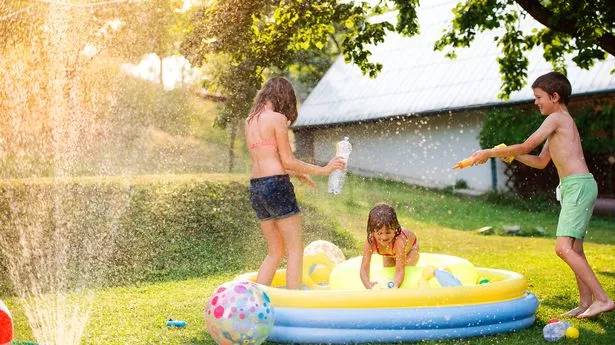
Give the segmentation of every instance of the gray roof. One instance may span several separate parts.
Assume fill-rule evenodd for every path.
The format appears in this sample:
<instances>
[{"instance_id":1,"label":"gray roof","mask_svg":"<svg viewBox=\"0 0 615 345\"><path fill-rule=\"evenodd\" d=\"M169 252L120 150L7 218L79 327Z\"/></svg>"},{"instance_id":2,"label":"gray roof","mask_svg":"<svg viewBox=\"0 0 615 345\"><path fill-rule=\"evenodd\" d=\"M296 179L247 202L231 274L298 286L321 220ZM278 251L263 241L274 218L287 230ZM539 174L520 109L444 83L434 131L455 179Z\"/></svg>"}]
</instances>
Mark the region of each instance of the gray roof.
<instances>
[{"instance_id":1,"label":"gray roof","mask_svg":"<svg viewBox=\"0 0 615 345\"><path fill-rule=\"evenodd\" d=\"M338 58L301 106L298 119L293 127L317 126L362 121L401 115L427 113L492 106L506 103L497 98L502 83L496 58L502 54L494 39L502 31L479 32L470 48L457 49L458 58L452 60L445 57L443 52L433 50L434 43L450 25L452 17L451 10L459 0L429 0L418 8L421 34L410 38L389 32L385 41L371 49L373 61L381 62L384 67L375 80L363 75L357 66L345 63L343 57ZM567 73L573 87L573 97L576 95L615 91L615 76L609 73L615 66L615 57L609 55L605 61L599 62L589 70L582 70L573 63L568 63ZM530 83L540 75L552 70L551 64L544 61L542 48L525 53L530 62L528 69L528 79ZM527 86L522 90L511 94L509 102L520 103L533 101L533 91ZM524 31L543 26L528 16L519 24ZM377 19L394 21L396 13L390 12Z\"/></svg>"}]
</instances>

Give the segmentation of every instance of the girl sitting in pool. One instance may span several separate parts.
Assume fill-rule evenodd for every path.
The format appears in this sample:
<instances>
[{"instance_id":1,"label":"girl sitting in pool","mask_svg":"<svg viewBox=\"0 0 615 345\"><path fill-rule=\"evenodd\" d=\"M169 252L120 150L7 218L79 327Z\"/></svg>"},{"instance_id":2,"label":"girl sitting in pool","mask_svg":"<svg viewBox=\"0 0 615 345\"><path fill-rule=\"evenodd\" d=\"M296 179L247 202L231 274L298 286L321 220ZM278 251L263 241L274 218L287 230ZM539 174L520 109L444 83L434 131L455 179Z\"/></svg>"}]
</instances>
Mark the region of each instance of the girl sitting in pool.
<instances>
[{"instance_id":1,"label":"girl sitting in pool","mask_svg":"<svg viewBox=\"0 0 615 345\"><path fill-rule=\"evenodd\" d=\"M364 245L362 261L360 271L360 277L366 289L370 289L378 282L370 281L370 265L372 253L375 252L383 257L383 267L396 267L394 280L392 282L395 288L399 287L404 280L405 270L405 266L415 266L419 258L419 248L416 235L411 231L400 226L394 208L387 204L382 203L377 205L370 211L367 226L367 239Z\"/></svg>"}]
</instances>

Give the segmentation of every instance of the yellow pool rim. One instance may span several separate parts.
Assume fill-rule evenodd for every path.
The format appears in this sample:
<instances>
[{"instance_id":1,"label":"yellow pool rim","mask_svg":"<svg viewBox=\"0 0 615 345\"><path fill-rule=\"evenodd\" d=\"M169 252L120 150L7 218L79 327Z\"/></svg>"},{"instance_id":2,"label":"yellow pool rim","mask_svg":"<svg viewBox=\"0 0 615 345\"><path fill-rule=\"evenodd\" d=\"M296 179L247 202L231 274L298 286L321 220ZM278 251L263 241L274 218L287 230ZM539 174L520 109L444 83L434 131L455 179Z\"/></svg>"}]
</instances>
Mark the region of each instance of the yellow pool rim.
<instances>
[{"instance_id":1,"label":"yellow pool rim","mask_svg":"<svg viewBox=\"0 0 615 345\"><path fill-rule=\"evenodd\" d=\"M527 279L519 273L505 270L485 268L475 268L480 276L489 279L492 283L470 286L445 287L437 288L391 289L383 290L291 290L261 285L270 298L274 307L302 308L393 308L443 306L460 306L505 301L515 299L524 295L528 287ZM246 280L254 282L256 278L256 271L238 276L234 280ZM280 277L284 275L284 270L279 270L276 276Z\"/></svg>"}]
</instances>

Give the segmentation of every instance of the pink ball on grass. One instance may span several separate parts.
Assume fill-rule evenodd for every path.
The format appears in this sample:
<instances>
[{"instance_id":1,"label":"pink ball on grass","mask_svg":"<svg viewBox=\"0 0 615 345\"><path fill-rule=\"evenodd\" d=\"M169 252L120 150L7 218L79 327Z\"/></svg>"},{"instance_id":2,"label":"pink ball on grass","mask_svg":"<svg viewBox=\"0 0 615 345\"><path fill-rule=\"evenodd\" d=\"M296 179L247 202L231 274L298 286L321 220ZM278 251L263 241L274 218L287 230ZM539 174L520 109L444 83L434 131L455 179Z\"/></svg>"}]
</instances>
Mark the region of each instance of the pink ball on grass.
<instances>
[{"instance_id":1,"label":"pink ball on grass","mask_svg":"<svg viewBox=\"0 0 615 345\"><path fill-rule=\"evenodd\" d=\"M0 345L8 345L12 343L13 337L13 324L12 317L6 305L0 299Z\"/></svg>"},{"instance_id":2,"label":"pink ball on grass","mask_svg":"<svg viewBox=\"0 0 615 345\"><path fill-rule=\"evenodd\" d=\"M205 319L207 330L216 343L220 345L232 345L236 344L249 345L259 345L266 340L273 327L274 319L274 309L266 292L257 284L245 281L232 281L220 285L211 296L205 308Z\"/></svg>"}]
</instances>

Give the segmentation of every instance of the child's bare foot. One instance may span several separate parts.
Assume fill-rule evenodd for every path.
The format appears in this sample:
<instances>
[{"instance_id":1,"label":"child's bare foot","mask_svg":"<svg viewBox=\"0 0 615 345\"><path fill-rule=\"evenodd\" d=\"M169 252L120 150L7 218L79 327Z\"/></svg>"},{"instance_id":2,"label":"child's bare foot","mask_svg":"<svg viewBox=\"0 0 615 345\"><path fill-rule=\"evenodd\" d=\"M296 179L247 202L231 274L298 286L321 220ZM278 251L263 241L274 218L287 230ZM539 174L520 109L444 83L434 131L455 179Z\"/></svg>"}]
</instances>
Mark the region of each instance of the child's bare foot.
<instances>
[{"instance_id":1,"label":"child's bare foot","mask_svg":"<svg viewBox=\"0 0 615 345\"><path fill-rule=\"evenodd\" d=\"M589 307L590 306L579 306L565 313L561 314L562 317L576 317L586 311Z\"/></svg>"},{"instance_id":2,"label":"child's bare foot","mask_svg":"<svg viewBox=\"0 0 615 345\"><path fill-rule=\"evenodd\" d=\"M583 319L586 318L590 318L596 316L601 313L605 312L609 312L615 309L615 302L610 299L605 302L596 301L584 312L578 315L577 318Z\"/></svg>"}]
</instances>

